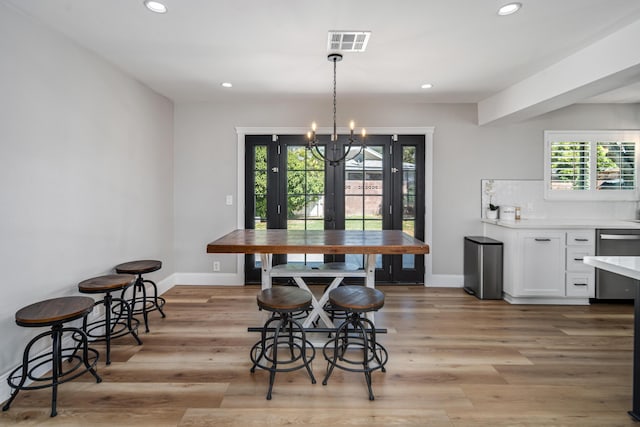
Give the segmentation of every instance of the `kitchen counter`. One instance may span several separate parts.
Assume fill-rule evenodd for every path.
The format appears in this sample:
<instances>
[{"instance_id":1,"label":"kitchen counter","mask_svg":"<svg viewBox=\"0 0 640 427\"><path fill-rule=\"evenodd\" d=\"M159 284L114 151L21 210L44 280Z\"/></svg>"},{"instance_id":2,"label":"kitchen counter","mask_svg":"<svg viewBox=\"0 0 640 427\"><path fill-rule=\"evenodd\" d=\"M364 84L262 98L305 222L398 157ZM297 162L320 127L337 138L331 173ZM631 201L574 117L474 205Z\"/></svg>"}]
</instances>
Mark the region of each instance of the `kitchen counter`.
<instances>
[{"instance_id":1,"label":"kitchen counter","mask_svg":"<svg viewBox=\"0 0 640 427\"><path fill-rule=\"evenodd\" d=\"M482 223L496 225L508 228L519 229L608 229L640 229L640 221L636 220L619 220L597 219L583 219L585 218L575 219L567 218L565 219L524 219L515 221L482 219Z\"/></svg>"},{"instance_id":2,"label":"kitchen counter","mask_svg":"<svg viewBox=\"0 0 640 427\"><path fill-rule=\"evenodd\" d=\"M640 257L634 256L585 256L583 262L588 265L606 270L618 274L638 280L640 280Z\"/></svg>"}]
</instances>

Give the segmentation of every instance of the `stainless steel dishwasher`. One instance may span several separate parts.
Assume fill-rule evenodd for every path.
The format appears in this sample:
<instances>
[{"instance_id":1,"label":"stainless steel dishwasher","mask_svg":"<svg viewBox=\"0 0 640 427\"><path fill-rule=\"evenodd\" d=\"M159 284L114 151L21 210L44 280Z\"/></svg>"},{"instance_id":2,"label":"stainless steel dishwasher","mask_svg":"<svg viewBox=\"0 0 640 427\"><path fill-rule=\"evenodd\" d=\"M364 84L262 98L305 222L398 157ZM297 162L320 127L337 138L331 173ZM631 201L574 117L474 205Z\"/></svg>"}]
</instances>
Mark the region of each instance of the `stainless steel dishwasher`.
<instances>
[{"instance_id":1,"label":"stainless steel dishwasher","mask_svg":"<svg viewBox=\"0 0 640 427\"><path fill-rule=\"evenodd\" d=\"M640 229L597 229L596 234L597 238L596 243L596 255L601 256L640 256ZM596 299L618 300L623 299L633 299L635 295L635 287L639 285L636 280L596 268Z\"/></svg>"}]
</instances>

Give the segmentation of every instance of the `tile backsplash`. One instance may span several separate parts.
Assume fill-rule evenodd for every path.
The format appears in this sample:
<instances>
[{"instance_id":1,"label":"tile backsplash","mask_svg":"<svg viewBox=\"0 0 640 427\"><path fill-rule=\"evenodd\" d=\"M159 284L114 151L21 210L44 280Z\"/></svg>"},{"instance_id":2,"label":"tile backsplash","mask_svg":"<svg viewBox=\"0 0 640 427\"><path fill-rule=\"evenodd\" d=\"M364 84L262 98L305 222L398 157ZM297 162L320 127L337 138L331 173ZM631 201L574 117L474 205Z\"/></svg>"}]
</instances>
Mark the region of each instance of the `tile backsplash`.
<instances>
[{"instance_id":1,"label":"tile backsplash","mask_svg":"<svg viewBox=\"0 0 640 427\"><path fill-rule=\"evenodd\" d=\"M596 218L619 219L638 219L639 202L589 201L550 201L544 199L544 180L521 180L481 179L481 217L485 218L490 200L494 205L503 206L515 206L521 208L521 218L538 219L549 219L580 218L591 219Z\"/></svg>"}]
</instances>

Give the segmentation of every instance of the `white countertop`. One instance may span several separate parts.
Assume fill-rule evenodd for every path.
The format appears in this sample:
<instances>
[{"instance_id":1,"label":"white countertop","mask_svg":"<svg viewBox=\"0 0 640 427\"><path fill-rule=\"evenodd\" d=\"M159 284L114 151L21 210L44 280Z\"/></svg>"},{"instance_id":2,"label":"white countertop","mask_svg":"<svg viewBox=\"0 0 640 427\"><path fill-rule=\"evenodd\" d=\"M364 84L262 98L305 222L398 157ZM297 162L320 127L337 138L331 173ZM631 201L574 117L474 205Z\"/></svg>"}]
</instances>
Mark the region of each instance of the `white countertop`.
<instances>
[{"instance_id":1,"label":"white countertop","mask_svg":"<svg viewBox=\"0 0 640 427\"><path fill-rule=\"evenodd\" d=\"M583 262L588 265L638 280L640 280L640 257L636 256L585 256Z\"/></svg>"},{"instance_id":2,"label":"white countertop","mask_svg":"<svg viewBox=\"0 0 640 427\"><path fill-rule=\"evenodd\" d=\"M588 228L596 229L600 228L619 229L640 229L640 223L636 220L619 220L597 219L586 219L582 218L576 219L567 218L565 219L525 219L513 221L481 219L483 223L492 224L509 228L551 229L556 228L571 229Z\"/></svg>"}]
</instances>

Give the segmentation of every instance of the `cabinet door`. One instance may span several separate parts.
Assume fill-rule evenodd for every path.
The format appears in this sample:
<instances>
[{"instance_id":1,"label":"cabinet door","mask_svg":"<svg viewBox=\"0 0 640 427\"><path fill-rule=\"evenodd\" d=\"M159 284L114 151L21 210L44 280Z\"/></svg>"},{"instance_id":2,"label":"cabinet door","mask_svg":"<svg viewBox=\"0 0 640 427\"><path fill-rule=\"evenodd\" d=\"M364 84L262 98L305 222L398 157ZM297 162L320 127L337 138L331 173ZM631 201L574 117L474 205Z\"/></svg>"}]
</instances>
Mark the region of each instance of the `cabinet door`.
<instances>
[{"instance_id":1,"label":"cabinet door","mask_svg":"<svg viewBox=\"0 0 640 427\"><path fill-rule=\"evenodd\" d=\"M522 260L522 279L520 283L522 287L519 293L524 296L565 296L565 279L564 275L565 265L565 232L545 231L541 231L526 233L521 236Z\"/></svg>"}]
</instances>

